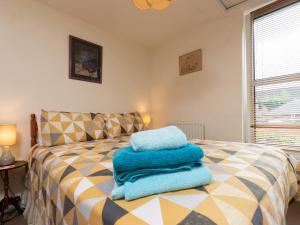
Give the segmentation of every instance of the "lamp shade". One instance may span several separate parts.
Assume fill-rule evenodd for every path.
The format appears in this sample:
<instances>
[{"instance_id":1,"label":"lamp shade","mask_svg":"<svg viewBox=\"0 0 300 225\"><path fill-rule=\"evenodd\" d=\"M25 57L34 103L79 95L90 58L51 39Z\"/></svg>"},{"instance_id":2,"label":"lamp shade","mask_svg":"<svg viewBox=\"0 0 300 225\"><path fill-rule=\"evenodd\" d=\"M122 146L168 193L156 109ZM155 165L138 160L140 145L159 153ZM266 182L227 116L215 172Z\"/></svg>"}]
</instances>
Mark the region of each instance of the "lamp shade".
<instances>
[{"instance_id":1,"label":"lamp shade","mask_svg":"<svg viewBox=\"0 0 300 225\"><path fill-rule=\"evenodd\" d=\"M150 6L146 0L133 0L134 5L138 8L142 10L145 10L150 8Z\"/></svg>"},{"instance_id":2,"label":"lamp shade","mask_svg":"<svg viewBox=\"0 0 300 225\"><path fill-rule=\"evenodd\" d=\"M16 142L16 125L0 125L0 146L10 146L15 144Z\"/></svg>"},{"instance_id":3,"label":"lamp shade","mask_svg":"<svg viewBox=\"0 0 300 225\"><path fill-rule=\"evenodd\" d=\"M172 0L133 0L133 2L137 8L142 9L140 10L145 10L151 8L158 10L162 10L168 7Z\"/></svg>"},{"instance_id":4,"label":"lamp shade","mask_svg":"<svg viewBox=\"0 0 300 225\"><path fill-rule=\"evenodd\" d=\"M152 0L151 8L152 7L154 9L159 10L163 10L168 7L171 1L172 0Z\"/></svg>"},{"instance_id":5,"label":"lamp shade","mask_svg":"<svg viewBox=\"0 0 300 225\"><path fill-rule=\"evenodd\" d=\"M142 116L143 121L146 127L151 123L151 117L149 113L144 113Z\"/></svg>"}]
</instances>

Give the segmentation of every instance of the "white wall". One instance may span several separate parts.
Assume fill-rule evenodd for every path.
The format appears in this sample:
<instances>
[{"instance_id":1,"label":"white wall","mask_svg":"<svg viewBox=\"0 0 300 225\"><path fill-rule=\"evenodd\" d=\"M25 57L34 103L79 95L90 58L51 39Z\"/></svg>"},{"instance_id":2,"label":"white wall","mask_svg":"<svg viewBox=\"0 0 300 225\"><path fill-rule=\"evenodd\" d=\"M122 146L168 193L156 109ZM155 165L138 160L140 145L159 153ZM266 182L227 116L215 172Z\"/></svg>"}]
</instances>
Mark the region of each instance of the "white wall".
<instances>
[{"instance_id":1,"label":"white wall","mask_svg":"<svg viewBox=\"0 0 300 225\"><path fill-rule=\"evenodd\" d=\"M71 111L117 112L125 112L135 110L148 110L149 104L149 90L148 85L149 57L147 49L129 41L117 37L95 27L38 2L30 0L0 0L0 123L16 123L18 130L18 144L13 148L16 158L26 159L30 143L29 117L31 112L39 112L41 108ZM103 84L98 84L68 79L68 34L70 34L103 46Z\"/></svg>"},{"instance_id":2,"label":"white wall","mask_svg":"<svg viewBox=\"0 0 300 225\"><path fill-rule=\"evenodd\" d=\"M153 52L151 100L152 113L154 126L161 126L174 121L192 121L201 122L205 125L206 139L233 141L242 141L243 137L242 126L242 92L243 70L242 47L243 15L244 11L256 7L264 2L269 2L266 0L254 0L226 12L224 17L217 20L208 22L197 27L164 43ZM179 76L178 60L179 56L200 48L201 48L203 53L203 69L204 70L183 76Z\"/></svg>"},{"instance_id":3,"label":"white wall","mask_svg":"<svg viewBox=\"0 0 300 225\"><path fill-rule=\"evenodd\" d=\"M168 122L177 121L199 121L204 123L206 130L206 139L242 141L242 51L241 47L242 39L242 15L238 13L226 18L206 24L183 36L169 43L156 51L153 60L153 69L154 79L152 87L152 110L155 126L163 125ZM194 50L201 48L203 52L203 71L197 72L183 76L179 76L178 59L179 56Z\"/></svg>"}]
</instances>

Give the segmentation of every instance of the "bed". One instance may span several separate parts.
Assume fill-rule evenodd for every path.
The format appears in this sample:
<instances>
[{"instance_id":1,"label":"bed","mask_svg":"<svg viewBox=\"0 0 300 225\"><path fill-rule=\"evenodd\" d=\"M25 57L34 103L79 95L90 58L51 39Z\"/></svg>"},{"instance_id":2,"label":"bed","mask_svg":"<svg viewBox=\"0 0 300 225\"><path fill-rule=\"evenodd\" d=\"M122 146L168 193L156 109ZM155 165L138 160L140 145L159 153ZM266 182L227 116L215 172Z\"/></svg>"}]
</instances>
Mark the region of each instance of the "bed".
<instances>
[{"instance_id":1,"label":"bed","mask_svg":"<svg viewBox=\"0 0 300 225\"><path fill-rule=\"evenodd\" d=\"M295 160L278 148L263 145L201 140L194 139L190 141L202 147L206 155L204 161L213 173L214 182L207 186L155 195L128 202L121 200L111 201L111 193L114 184L112 174L112 154L121 147L129 145L129 136L118 138L76 143L51 147L42 147L35 144L31 149L29 155L29 170L27 186L27 206L24 214L29 224L73 224L136 225L148 224L155 225L187 224L222 225L234 225L253 224L280 225L285 224L285 215L289 203L296 195L298 188L295 172ZM32 122L32 131L36 130L36 124ZM33 145L36 133L32 132Z\"/></svg>"}]
</instances>

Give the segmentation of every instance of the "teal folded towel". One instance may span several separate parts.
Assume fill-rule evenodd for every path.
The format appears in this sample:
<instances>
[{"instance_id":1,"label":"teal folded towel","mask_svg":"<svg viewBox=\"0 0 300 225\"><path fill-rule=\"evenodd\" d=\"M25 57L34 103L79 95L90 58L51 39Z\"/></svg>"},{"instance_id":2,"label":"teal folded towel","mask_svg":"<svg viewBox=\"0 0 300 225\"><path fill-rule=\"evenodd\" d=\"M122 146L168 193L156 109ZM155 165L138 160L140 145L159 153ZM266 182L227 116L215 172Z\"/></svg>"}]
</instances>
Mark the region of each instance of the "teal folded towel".
<instances>
[{"instance_id":1,"label":"teal folded towel","mask_svg":"<svg viewBox=\"0 0 300 225\"><path fill-rule=\"evenodd\" d=\"M202 149L198 146L190 143L185 146L181 148L176 149L160 150L149 151L149 150L144 151L142 150L138 151L134 151L132 146L124 147L115 152L113 158L114 178L116 182L120 185L127 181L134 181L142 177L152 174L164 173L169 172L175 172L183 170L187 170L194 166L199 164L199 160L204 156Z\"/></svg>"},{"instance_id":2,"label":"teal folded towel","mask_svg":"<svg viewBox=\"0 0 300 225\"><path fill-rule=\"evenodd\" d=\"M132 146L134 150L153 150L168 149L172 149L179 148L184 146L188 144L186 136L180 129L175 126L169 126L163 128L145 131L135 133L131 135L130 140Z\"/></svg>"},{"instance_id":3,"label":"teal folded towel","mask_svg":"<svg viewBox=\"0 0 300 225\"><path fill-rule=\"evenodd\" d=\"M200 167L196 167L189 171L184 171L175 173L171 173L155 175L150 176L142 178L134 182L126 182L124 185L120 186L115 185L115 187L112 192L112 199L114 200L126 198L124 200L128 201L147 196L155 194L185 189L192 188L205 185L211 183L212 179L212 175L208 168L204 165Z\"/></svg>"},{"instance_id":4,"label":"teal folded towel","mask_svg":"<svg viewBox=\"0 0 300 225\"><path fill-rule=\"evenodd\" d=\"M195 167L197 166L201 166L201 160L197 162L180 164L169 167L153 168L146 168L135 170L130 171L122 172L117 175L114 172L115 182L119 184L123 184L127 181L133 182L143 177L155 174L170 173L175 173L175 172L191 170Z\"/></svg>"}]
</instances>

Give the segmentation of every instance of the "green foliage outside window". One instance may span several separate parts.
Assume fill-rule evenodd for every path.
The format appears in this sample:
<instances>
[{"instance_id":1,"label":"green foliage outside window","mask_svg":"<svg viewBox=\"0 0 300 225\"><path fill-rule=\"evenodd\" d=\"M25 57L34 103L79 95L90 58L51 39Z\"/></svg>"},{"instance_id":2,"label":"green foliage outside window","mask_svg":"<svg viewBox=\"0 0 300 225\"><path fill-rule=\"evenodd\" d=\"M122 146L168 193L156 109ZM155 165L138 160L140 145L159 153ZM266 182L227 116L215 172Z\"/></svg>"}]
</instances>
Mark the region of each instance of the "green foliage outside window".
<instances>
[{"instance_id":1,"label":"green foliage outside window","mask_svg":"<svg viewBox=\"0 0 300 225\"><path fill-rule=\"evenodd\" d=\"M261 105L266 106L268 110L272 110L279 107L280 106L292 100L293 98L291 94L287 91L286 90L282 90L279 94L272 96L267 96L263 97L262 102L261 100Z\"/></svg>"}]
</instances>

